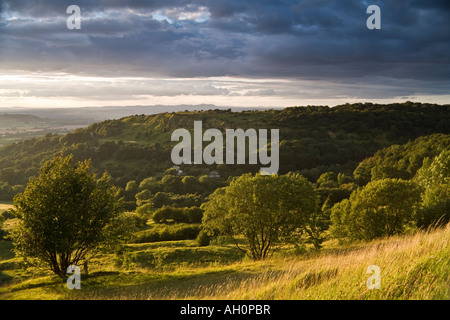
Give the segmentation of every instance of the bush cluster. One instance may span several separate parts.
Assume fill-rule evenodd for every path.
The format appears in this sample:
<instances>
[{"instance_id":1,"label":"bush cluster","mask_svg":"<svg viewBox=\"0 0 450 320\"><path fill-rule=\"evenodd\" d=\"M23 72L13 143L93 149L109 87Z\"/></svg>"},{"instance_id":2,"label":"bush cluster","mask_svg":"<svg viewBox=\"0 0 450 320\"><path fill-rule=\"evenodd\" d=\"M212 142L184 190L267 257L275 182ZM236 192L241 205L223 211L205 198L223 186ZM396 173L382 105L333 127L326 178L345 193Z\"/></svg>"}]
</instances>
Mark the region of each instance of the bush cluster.
<instances>
[{"instance_id":1,"label":"bush cluster","mask_svg":"<svg viewBox=\"0 0 450 320\"><path fill-rule=\"evenodd\" d=\"M200 223L202 219L203 215L203 210L198 207L191 207L179 208L168 206L164 206L154 212L152 218L154 222L159 223L166 223L170 222L181 223Z\"/></svg>"},{"instance_id":2,"label":"bush cluster","mask_svg":"<svg viewBox=\"0 0 450 320\"><path fill-rule=\"evenodd\" d=\"M142 243L155 242L166 241L189 240L195 240L202 229L200 225L194 225L178 224L176 225L161 227L162 228L156 227L152 229L143 231L136 233L134 239L131 241L134 243Z\"/></svg>"}]
</instances>

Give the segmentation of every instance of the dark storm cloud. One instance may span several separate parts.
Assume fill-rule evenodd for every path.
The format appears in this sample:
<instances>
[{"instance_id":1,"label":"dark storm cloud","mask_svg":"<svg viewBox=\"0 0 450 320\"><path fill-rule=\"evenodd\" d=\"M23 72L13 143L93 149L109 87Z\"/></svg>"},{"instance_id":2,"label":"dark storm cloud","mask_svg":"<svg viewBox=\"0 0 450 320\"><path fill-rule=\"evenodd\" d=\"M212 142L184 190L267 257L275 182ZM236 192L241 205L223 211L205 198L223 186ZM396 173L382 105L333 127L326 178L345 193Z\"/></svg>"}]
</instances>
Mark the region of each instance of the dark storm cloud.
<instances>
[{"instance_id":1,"label":"dark storm cloud","mask_svg":"<svg viewBox=\"0 0 450 320\"><path fill-rule=\"evenodd\" d=\"M250 77L292 77L302 79L324 79L349 83L358 79L367 83L379 84L380 79L412 79L418 81L447 81L450 73L450 36L449 32L450 2L446 0L357 1L313 0L292 1L284 0L203 0L194 2L179 0L130 1L108 0L33 0L2 0L0 26L0 56L2 69L39 70L76 72L109 75L158 75L180 77L231 76ZM82 10L82 30L68 30L65 26L67 15L65 11L70 4L77 4ZM366 9L369 4L379 5L382 13L382 30L368 30L366 26Z\"/></svg>"},{"instance_id":2,"label":"dark storm cloud","mask_svg":"<svg viewBox=\"0 0 450 320\"><path fill-rule=\"evenodd\" d=\"M188 4L188 1L180 0L135 0L131 1L115 0L35 0L31 1L27 0L2 0L2 8L15 12L20 12L35 17L46 17L63 12L64 12L67 7L74 4L88 11L105 11L109 9L121 9L125 8L138 9L145 9L149 10L154 9L158 9L166 7L180 6Z\"/></svg>"}]
</instances>

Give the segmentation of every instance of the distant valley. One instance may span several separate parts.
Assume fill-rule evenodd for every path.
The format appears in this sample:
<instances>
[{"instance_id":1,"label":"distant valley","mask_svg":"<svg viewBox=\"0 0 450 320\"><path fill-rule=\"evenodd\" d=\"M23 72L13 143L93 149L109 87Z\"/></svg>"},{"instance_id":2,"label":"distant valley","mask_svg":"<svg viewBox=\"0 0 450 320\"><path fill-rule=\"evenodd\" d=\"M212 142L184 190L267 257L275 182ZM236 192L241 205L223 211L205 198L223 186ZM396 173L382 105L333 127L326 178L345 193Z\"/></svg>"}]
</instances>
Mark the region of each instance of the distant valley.
<instances>
[{"instance_id":1,"label":"distant valley","mask_svg":"<svg viewBox=\"0 0 450 320\"><path fill-rule=\"evenodd\" d=\"M77 129L86 127L96 122L118 119L129 116L136 115L150 115L167 112L194 111L201 111L214 109L221 110L231 109L232 111L239 112L245 110L263 110L266 108L238 108L218 107L214 105L206 104L199 105L179 105L171 106L167 105L118 107L95 107L73 108L26 108L22 107L6 108L0 107L0 146L29 139L41 137L47 134L65 134Z\"/></svg>"}]
</instances>

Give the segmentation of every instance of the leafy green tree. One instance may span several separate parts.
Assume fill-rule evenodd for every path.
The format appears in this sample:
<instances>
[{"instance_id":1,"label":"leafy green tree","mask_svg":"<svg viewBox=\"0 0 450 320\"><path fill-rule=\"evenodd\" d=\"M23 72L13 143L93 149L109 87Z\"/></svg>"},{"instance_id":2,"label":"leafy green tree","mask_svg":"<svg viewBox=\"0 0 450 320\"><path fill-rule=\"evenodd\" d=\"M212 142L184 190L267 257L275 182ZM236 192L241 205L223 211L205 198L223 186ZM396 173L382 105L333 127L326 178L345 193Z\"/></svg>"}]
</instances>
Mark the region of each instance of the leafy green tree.
<instances>
[{"instance_id":1,"label":"leafy green tree","mask_svg":"<svg viewBox=\"0 0 450 320\"><path fill-rule=\"evenodd\" d=\"M203 214L203 210L198 207L192 206L194 207L187 207L183 208L183 213L185 221L185 222L194 223L200 223L202 222Z\"/></svg>"},{"instance_id":2,"label":"leafy green tree","mask_svg":"<svg viewBox=\"0 0 450 320\"><path fill-rule=\"evenodd\" d=\"M330 230L331 235L336 238L341 240L346 238L351 239L350 228L349 226L351 223L350 219L351 215L351 203L349 199L345 199L340 202L335 204L331 209L331 213L330 215L332 223Z\"/></svg>"},{"instance_id":3,"label":"leafy green tree","mask_svg":"<svg viewBox=\"0 0 450 320\"><path fill-rule=\"evenodd\" d=\"M408 174L396 168L390 166L378 165L371 169L371 180L378 180L383 179L390 178L409 179Z\"/></svg>"},{"instance_id":4,"label":"leafy green tree","mask_svg":"<svg viewBox=\"0 0 450 320\"><path fill-rule=\"evenodd\" d=\"M323 208L317 210L310 218L309 222L304 226L303 230L307 237L307 242L313 244L315 249L322 249L322 244L325 239L324 232L329 228L330 224L330 220L328 212Z\"/></svg>"},{"instance_id":5,"label":"leafy green tree","mask_svg":"<svg viewBox=\"0 0 450 320\"><path fill-rule=\"evenodd\" d=\"M264 176L259 174L245 174L230 183L230 185L216 190L201 207L204 211L203 221L205 230L212 234L223 234L231 237L238 248L251 258L255 260L263 259L270 254L277 243L283 243L299 232L303 232L317 209L317 197L311 184L303 177L297 174ZM246 240L246 247L239 246L237 238L242 237Z\"/></svg>"},{"instance_id":6,"label":"leafy green tree","mask_svg":"<svg viewBox=\"0 0 450 320\"><path fill-rule=\"evenodd\" d=\"M166 206L170 206L173 205L174 202L168 193L162 192L157 192L152 199L155 208L161 208L166 205Z\"/></svg>"},{"instance_id":7,"label":"leafy green tree","mask_svg":"<svg viewBox=\"0 0 450 320\"><path fill-rule=\"evenodd\" d=\"M132 180L127 183L124 191L123 194L126 201L126 202L130 204L130 206L134 205L135 208L135 197L138 191L138 185L136 181L134 180ZM127 207L129 206L127 205L126 205Z\"/></svg>"},{"instance_id":8,"label":"leafy green tree","mask_svg":"<svg viewBox=\"0 0 450 320\"><path fill-rule=\"evenodd\" d=\"M126 192L129 192L133 194L136 194L138 190L138 185L136 181L134 180L132 180L128 182L125 189Z\"/></svg>"},{"instance_id":9,"label":"leafy green tree","mask_svg":"<svg viewBox=\"0 0 450 320\"><path fill-rule=\"evenodd\" d=\"M353 183L353 178L349 176L344 174L345 173L338 173L337 177L337 181L339 185L340 186L346 184Z\"/></svg>"},{"instance_id":10,"label":"leafy green tree","mask_svg":"<svg viewBox=\"0 0 450 320\"><path fill-rule=\"evenodd\" d=\"M184 210L180 208L176 208L169 206L163 206L162 208L158 209L153 213L152 218L155 223L168 223L169 221L178 222L185 222L183 211Z\"/></svg>"},{"instance_id":11,"label":"leafy green tree","mask_svg":"<svg viewBox=\"0 0 450 320\"><path fill-rule=\"evenodd\" d=\"M420 200L421 189L413 182L399 179L383 179L373 181L369 183L364 187L353 192L348 200L344 200L334 206L331 210L331 217L333 225L331 231L334 236L347 238L368 240L384 236L390 236L401 233L414 222L414 210Z\"/></svg>"},{"instance_id":12,"label":"leafy green tree","mask_svg":"<svg viewBox=\"0 0 450 320\"><path fill-rule=\"evenodd\" d=\"M450 150L446 150L441 152L438 156L433 159L428 158L424 160L422 168L418 170L414 180L421 185L424 189L421 206L418 210L417 215L417 225L420 227L427 227L436 223L443 224L447 223L450 219Z\"/></svg>"},{"instance_id":13,"label":"leafy green tree","mask_svg":"<svg viewBox=\"0 0 450 320\"><path fill-rule=\"evenodd\" d=\"M336 174L332 172L328 172L324 173L318 178L316 182L317 186L324 188L337 188L338 186L336 179L337 179Z\"/></svg>"},{"instance_id":14,"label":"leafy green tree","mask_svg":"<svg viewBox=\"0 0 450 320\"><path fill-rule=\"evenodd\" d=\"M364 161L360 162L356 169L354 170L353 174L355 182L360 185L366 185L371 179L371 167L372 163L369 162L373 159L368 158Z\"/></svg>"},{"instance_id":15,"label":"leafy green tree","mask_svg":"<svg viewBox=\"0 0 450 320\"><path fill-rule=\"evenodd\" d=\"M442 151L447 150L450 142L450 135L446 134L434 134L427 136L423 136L402 145L392 145L389 147L378 150L373 156L367 158L360 162L354 173L355 181L362 186L372 180L391 178L410 179L414 177L418 170L422 167L424 158L433 158L440 154Z\"/></svg>"},{"instance_id":16,"label":"leafy green tree","mask_svg":"<svg viewBox=\"0 0 450 320\"><path fill-rule=\"evenodd\" d=\"M159 188L157 180L153 177L148 177L141 181L141 182L139 185L139 191L148 190L153 193L157 193L159 190Z\"/></svg>"},{"instance_id":17,"label":"leafy green tree","mask_svg":"<svg viewBox=\"0 0 450 320\"><path fill-rule=\"evenodd\" d=\"M137 206L141 206L147 203L148 203L152 202L153 196L152 192L146 189L138 193L135 195Z\"/></svg>"},{"instance_id":18,"label":"leafy green tree","mask_svg":"<svg viewBox=\"0 0 450 320\"><path fill-rule=\"evenodd\" d=\"M178 176L178 170L175 168L170 168L166 170L164 174L167 175Z\"/></svg>"},{"instance_id":19,"label":"leafy green tree","mask_svg":"<svg viewBox=\"0 0 450 320\"><path fill-rule=\"evenodd\" d=\"M198 181L200 184L204 189L206 191L212 192L213 191L217 188L219 187L220 183L218 180L219 179L212 178L207 175L203 175L198 178Z\"/></svg>"},{"instance_id":20,"label":"leafy green tree","mask_svg":"<svg viewBox=\"0 0 450 320\"><path fill-rule=\"evenodd\" d=\"M195 194L195 193L199 194L203 193L205 189L204 188L200 183L196 177L192 176L186 176L182 178L182 184L183 192L186 193L190 193Z\"/></svg>"},{"instance_id":21,"label":"leafy green tree","mask_svg":"<svg viewBox=\"0 0 450 320\"><path fill-rule=\"evenodd\" d=\"M153 210L154 204L150 201L136 208L136 213L139 217L141 220L141 226L144 227L146 226L147 222L151 217L153 213Z\"/></svg>"},{"instance_id":22,"label":"leafy green tree","mask_svg":"<svg viewBox=\"0 0 450 320\"><path fill-rule=\"evenodd\" d=\"M63 157L58 156L42 165L39 177L30 179L25 191L14 198L14 214L19 220L18 226L11 236L14 243L16 252L21 256L32 258L44 264L53 272L61 277L65 276L68 266L86 262L96 251L103 244L112 239L107 236L116 236L111 227L122 211L121 200L117 199L118 192L117 188L111 186L109 178L105 173L99 180L95 174L90 173L90 165L89 161L73 163L72 156Z\"/></svg>"},{"instance_id":23,"label":"leafy green tree","mask_svg":"<svg viewBox=\"0 0 450 320\"><path fill-rule=\"evenodd\" d=\"M159 183L162 187L164 191L164 192L181 194L182 192L182 178L178 176L174 175L164 175L160 181Z\"/></svg>"},{"instance_id":24,"label":"leafy green tree","mask_svg":"<svg viewBox=\"0 0 450 320\"><path fill-rule=\"evenodd\" d=\"M5 238L6 233L2 228L3 223L5 219L4 218L1 214L0 217L0 240L3 240L4 236Z\"/></svg>"},{"instance_id":25,"label":"leafy green tree","mask_svg":"<svg viewBox=\"0 0 450 320\"><path fill-rule=\"evenodd\" d=\"M196 239L197 244L200 246L207 246L209 245L211 240L209 235L208 234L205 230L201 230L198 235Z\"/></svg>"}]
</instances>

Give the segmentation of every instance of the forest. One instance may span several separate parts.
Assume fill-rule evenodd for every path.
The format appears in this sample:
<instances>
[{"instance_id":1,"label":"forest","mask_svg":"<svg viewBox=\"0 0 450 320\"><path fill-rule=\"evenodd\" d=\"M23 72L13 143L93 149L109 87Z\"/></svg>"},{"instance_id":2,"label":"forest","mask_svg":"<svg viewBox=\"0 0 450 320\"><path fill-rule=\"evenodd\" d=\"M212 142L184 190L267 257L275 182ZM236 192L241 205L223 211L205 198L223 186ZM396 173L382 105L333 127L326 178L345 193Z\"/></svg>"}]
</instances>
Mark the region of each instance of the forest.
<instances>
[{"instance_id":1,"label":"forest","mask_svg":"<svg viewBox=\"0 0 450 320\"><path fill-rule=\"evenodd\" d=\"M91 159L94 170L99 173L106 171L111 175L115 185L125 189L128 182L135 181L139 184L149 176L160 180L167 170L174 167L169 154L175 143L170 141L172 131L178 128L192 128L194 120L202 120L204 129L215 128L222 130L229 128L280 129L280 173L297 172L314 182L324 173L329 172L351 175L362 160L389 146L403 144L420 137L437 133L450 134L450 106L407 102L402 104L383 105L365 104L347 104L331 108L324 106L295 107L278 110L233 112L228 110L190 111L183 112L163 113L152 115L138 115L96 123L65 135L52 134L11 144L0 148L0 200L12 200L13 196L23 190L30 177L36 175L43 163L56 154L68 155L73 154L76 160ZM184 166L180 168L186 176L196 176L209 175L213 171L220 175L220 182L231 176L238 176L247 172L256 172L259 167L250 165L218 165L214 167L206 165ZM418 147L416 157L419 162L422 157L435 155ZM445 146L445 141L435 138L436 147Z\"/></svg>"}]
</instances>

